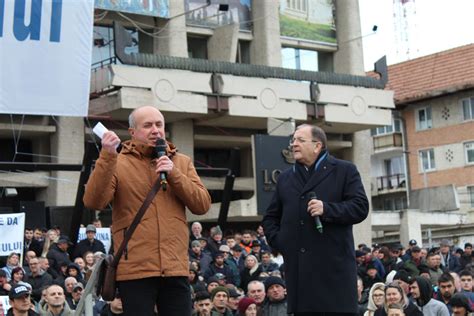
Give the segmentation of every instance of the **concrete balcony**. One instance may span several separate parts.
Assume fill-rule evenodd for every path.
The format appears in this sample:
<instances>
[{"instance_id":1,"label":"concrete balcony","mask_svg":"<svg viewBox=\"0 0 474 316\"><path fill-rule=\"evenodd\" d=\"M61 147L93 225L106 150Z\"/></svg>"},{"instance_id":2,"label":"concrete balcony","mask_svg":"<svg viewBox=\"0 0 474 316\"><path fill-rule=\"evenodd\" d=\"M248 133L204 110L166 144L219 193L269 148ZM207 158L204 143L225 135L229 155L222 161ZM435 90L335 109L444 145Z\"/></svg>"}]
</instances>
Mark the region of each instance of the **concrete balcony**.
<instances>
[{"instance_id":1,"label":"concrete balcony","mask_svg":"<svg viewBox=\"0 0 474 316\"><path fill-rule=\"evenodd\" d=\"M106 113L116 120L126 120L131 110L143 105L154 105L164 112L168 122L178 121L192 118L197 126L214 126L259 129L266 129L268 118L284 120L291 118L300 122L316 119L323 124L327 133L350 133L391 123L391 111L394 107L393 92L375 88L369 88L332 84L317 84L317 101L315 105L312 83L305 81L293 81L276 78L267 78L220 74L216 76L210 73L176 69L165 69L120 65L108 65L102 70L95 70L92 74L93 87L100 89L111 86L110 92L90 101L89 115L102 115ZM216 94L216 84L219 88Z\"/></svg>"},{"instance_id":2,"label":"concrete balcony","mask_svg":"<svg viewBox=\"0 0 474 316\"><path fill-rule=\"evenodd\" d=\"M394 133L376 136L373 137L373 141L374 151L375 153L384 151L393 150L402 150L403 148L403 141L402 134L399 132L394 132Z\"/></svg>"},{"instance_id":3,"label":"concrete balcony","mask_svg":"<svg viewBox=\"0 0 474 316\"><path fill-rule=\"evenodd\" d=\"M372 196L379 196L379 195L395 193L400 192L406 192L406 176L403 174L397 174L393 175L385 176L375 177L371 179L371 190Z\"/></svg>"}]
</instances>

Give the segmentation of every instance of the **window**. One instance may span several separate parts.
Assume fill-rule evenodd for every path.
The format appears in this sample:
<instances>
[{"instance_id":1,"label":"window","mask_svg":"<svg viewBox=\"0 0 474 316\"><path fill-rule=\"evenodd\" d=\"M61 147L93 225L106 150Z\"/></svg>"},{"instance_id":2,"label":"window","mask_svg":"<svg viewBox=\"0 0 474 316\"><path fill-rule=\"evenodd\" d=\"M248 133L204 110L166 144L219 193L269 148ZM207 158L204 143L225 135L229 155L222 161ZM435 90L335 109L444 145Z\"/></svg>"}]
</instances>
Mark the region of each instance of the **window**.
<instances>
[{"instance_id":1,"label":"window","mask_svg":"<svg viewBox=\"0 0 474 316\"><path fill-rule=\"evenodd\" d=\"M383 126L381 127L375 128L371 130L371 135L374 136L388 134L395 132L401 132L401 123L400 119L395 119L392 121L392 125Z\"/></svg>"},{"instance_id":2,"label":"window","mask_svg":"<svg viewBox=\"0 0 474 316\"><path fill-rule=\"evenodd\" d=\"M432 128L432 122L431 107L425 107L427 108L423 108L419 109L417 113L418 113L418 130L423 130Z\"/></svg>"},{"instance_id":3,"label":"window","mask_svg":"<svg viewBox=\"0 0 474 316\"><path fill-rule=\"evenodd\" d=\"M474 208L474 186L469 186L470 187L467 187L468 195L469 201L470 199L470 204L471 208Z\"/></svg>"},{"instance_id":4,"label":"window","mask_svg":"<svg viewBox=\"0 0 474 316\"><path fill-rule=\"evenodd\" d=\"M192 58L207 59L207 38L189 37L188 38L188 54L189 58Z\"/></svg>"},{"instance_id":5,"label":"window","mask_svg":"<svg viewBox=\"0 0 474 316\"><path fill-rule=\"evenodd\" d=\"M467 165L468 164L474 164L474 140L473 142L469 142L464 144L466 160Z\"/></svg>"},{"instance_id":6,"label":"window","mask_svg":"<svg viewBox=\"0 0 474 316\"><path fill-rule=\"evenodd\" d=\"M282 48L282 67L287 68L299 70L317 71L319 70L318 61L318 51L304 50L304 49L285 47L287 48Z\"/></svg>"},{"instance_id":7,"label":"window","mask_svg":"<svg viewBox=\"0 0 474 316\"><path fill-rule=\"evenodd\" d=\"M422 150L420 152L420 158L421 170L422 172L431 171L435 169L435 164L434 149L430 148L432 149Z\"/></svg>"},{"instance_id":8,"label":"window","mask_svg":"<svg viewBox=\"0 0 474 316\"><path fill-rule=\"evenodd\" d=\"M463 112L463 116L464 120L473 120L474 118L474 97L470 98L464 99L462 101Z\"/></svg>"},{"instance_id":9,"label":"window","mask_svg":"<svg viewBox=\"0 0 474 316\"><path fill-rule=\"evenodd\" d=\"M250 64L250 42L246 41L238 41L238 44L236 58L236 63L241 63Z\"/></svg>"}]
</instances>

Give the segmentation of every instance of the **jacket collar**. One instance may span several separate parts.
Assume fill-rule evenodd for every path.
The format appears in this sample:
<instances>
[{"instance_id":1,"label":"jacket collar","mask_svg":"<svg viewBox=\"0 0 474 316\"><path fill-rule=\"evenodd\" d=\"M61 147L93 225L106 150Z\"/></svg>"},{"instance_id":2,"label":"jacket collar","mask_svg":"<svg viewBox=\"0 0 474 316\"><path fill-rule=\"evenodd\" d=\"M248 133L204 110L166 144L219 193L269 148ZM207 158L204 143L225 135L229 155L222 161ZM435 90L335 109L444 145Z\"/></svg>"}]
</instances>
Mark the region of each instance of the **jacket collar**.
<instances>
[{"instance_id":1,"label":"jacket collar","mask_svg":"<svg viewBox=\"0 0 474 316\"><path fill-rule=\"evenodd\" d=\"M154 152L154 146L145 143L137 140L129 140L125 142L124 141L121 153L126 154L131 154L140 157L146 157L153 158ZM167 148L166 152L168 157L170 158L176 154L177 150L176 146L172 142L167 141Z\"/></svg>"}]
</instances>

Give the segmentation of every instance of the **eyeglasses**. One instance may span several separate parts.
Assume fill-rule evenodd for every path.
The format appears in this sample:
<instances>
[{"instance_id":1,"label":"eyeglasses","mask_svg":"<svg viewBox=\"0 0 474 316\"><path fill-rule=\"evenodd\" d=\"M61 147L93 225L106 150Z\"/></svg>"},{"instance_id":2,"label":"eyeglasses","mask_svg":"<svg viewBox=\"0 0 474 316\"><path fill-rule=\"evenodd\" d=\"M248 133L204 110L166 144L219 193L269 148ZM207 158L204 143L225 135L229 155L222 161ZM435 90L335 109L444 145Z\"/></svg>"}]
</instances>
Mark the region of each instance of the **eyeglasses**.
<instances>
[{"instance_id":1,"label":"eyeglasses","mask_svg":"<svg viewBox=\"0 0 474 316\"><path fill-rule=\"evenodd\" d=\"M292 137L291 139L290 137L289 143L290 147L291 145L292 147L297 140L300 144L303 144L307 142L320 143L320 142L316 140L312 140L306 139L299 137Z\"/></svg>"}]
</instances>

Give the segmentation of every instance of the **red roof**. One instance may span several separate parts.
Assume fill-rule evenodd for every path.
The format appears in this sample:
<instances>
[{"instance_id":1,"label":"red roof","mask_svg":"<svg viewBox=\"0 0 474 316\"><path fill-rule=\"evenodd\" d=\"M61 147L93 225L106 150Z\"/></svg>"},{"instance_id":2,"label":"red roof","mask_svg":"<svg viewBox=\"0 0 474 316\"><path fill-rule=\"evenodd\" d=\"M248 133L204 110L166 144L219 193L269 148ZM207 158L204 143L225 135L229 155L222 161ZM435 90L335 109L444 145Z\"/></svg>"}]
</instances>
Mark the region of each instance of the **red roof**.
<instances>
[{"instance_id":1,"label":"red roof","mask_svg":"<svg viewBox=\"0 0 474 316\"><path fill-rule=\"evenodd\" d=\"M470 44L397 64L392 65L388 67L388 73L389 81L385 89L395 91L395 104L402 104L474 87L474 44Z\"/></svg>"}]
</instances>

